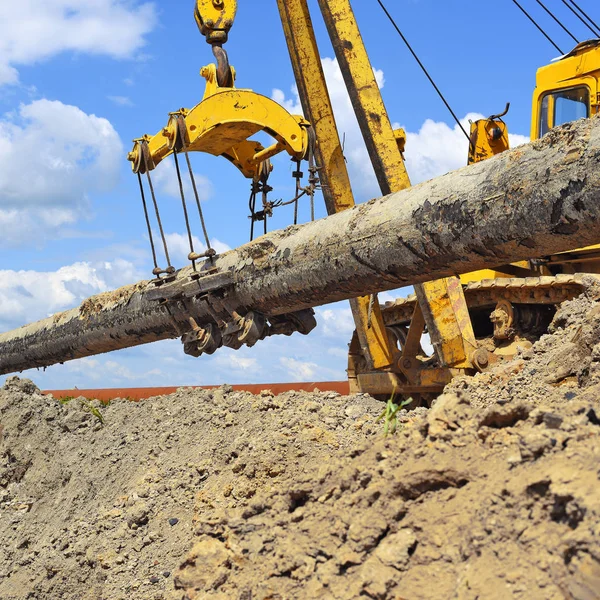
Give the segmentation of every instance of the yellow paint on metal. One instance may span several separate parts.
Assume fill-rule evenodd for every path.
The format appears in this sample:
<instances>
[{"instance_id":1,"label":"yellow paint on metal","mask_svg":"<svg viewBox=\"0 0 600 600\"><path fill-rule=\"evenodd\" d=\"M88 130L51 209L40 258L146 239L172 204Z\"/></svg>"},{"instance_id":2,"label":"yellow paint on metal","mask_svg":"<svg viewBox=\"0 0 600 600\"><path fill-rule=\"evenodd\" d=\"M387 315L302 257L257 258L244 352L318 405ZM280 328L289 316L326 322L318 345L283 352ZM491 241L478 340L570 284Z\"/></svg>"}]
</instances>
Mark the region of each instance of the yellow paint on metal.
<instances>
[{"instance_id":1,"label":"yellow paint on metal","mask_svg":"<svg viewBox=\"0 0 600 600\"><path fill-rule=\"evenodd\" d=\"M237 0L196 0L195 15L196 22L201 32L206 38L208 43L212 44L217 43L223 43L227 41L228 34L233 24L237 10Z\"/></svg>"},{"instance_id":2,"label":"yellow paint on metal","mask_svg":"<svg viewBox=\"0 0 600 600\"><path fill-rule=\"evenodd\" d=\"M341 144L325 79L311 19L306 0L278 0L278 6L302 103L306 116L313 125L317 142L316 152L318 164L324 167L319 171L323 186L323 192L328 213L332 214L351 208L355 203ZM394 349L389 342L378 301L372 302L370 297L361 297L350 302L362 350L371 368L379 369L391 366L394 361Z\"/></svg>"},{"instance_id":3,"label":"yellow paint on metal","mask_svg":"<svg viewBox=\"0 0 600 600\"><path fill-rule=\"evenodd\" d=\"M319 4L369 153L382 193L387 194L408 188L411 184L401 152L405 138L402 132L394 133L365 47L349 0L319 0ZM457 277L414 287L420 292L420 302L429 304L421 307L432 337L437 336L433 341L438 348L449 347L439 355L442 360L448 357L458 365L471 366L468 359L475 340L464 295ZM454 358L459 355L456 346L458 342L463 344L461 359ZM449 285L454 292L451 298L447 292ZM460 339L456 340L455 331L462 333Z\"/></svg>"},{"instance_id":4,"label":"yellow paint on metal","mask_svg":"<svg viewBox=\"0 0 600 600\"><path fill-rule=\"evenodd\" d=\"M204 66L200 71L200 75L206 80L205 91L203 97L204 100L220 91L220 87L217 78L217 67L214 63ZM234 68L230 66L232 77L231 79L234 85L236 78L236 73Z\"/></svg>"},{"instance_id":5,"label":"yellow paint on metal","mask_svg":"<svg viewBox=\"0 0 600 600\"><path fill-rule=\"evenodd\" d=\"M557 124L554 117L554 97L551 93L572 88L584 87L589 90L589 107L590 115L600 112L600 40L591 40L580 44L571 52L559 60L538 69L536 76L536 87L533 98L531 129L531 139L538 139L540 135L540 122L542 115L542 106L544 98L548 97L551 104L550 109L547 114L547 126L551 128Z\"/></svg>"},{"instance_id":6,"label":"yellow paint on metal","mask_svg":"<svg viewBox=\"0 0 600 600\"><path fill-rule=\"evenodd\" d=\"M251 91L231 88L221 88L190 110L184 109L175 114L183 115L184 133L184 146L190 151L202 152L226 158L238 167L246 177L252 178L256 176L260 161L283 151L295 158L303 158L308 148L308 123L303 117L291 115L287 110L271 99ZM146 139L154 167L173 152L178 133L176 120L171 118L168 124L160 133ZM274 146L267 156L261 143L247 139L261 131L265 131L274 137ZM136 143L128 158L133 164L133 170L139 164L140 142Z\"/></svg>"},{"instance_id":7,"label":"yellow paint on metal","mask_svg":"<svg viewBox=\"0 0 600 600\"><path fill-rule=\"evenodd\" d=\"M376 297L364 296L351 300L351 307L355 323L363 351L373 369L384 369L394 365L395 350L390 342L384 322L382 312ZM364 344L369 350L365 351Z\"/></svg>"},{"instance_id":8,"label":"yellow paint on metal","mask_svg":"<svg viewBox=\"0 0 600 600\"><path fill-rule=\"evenodd\" d=\"M420 372L422 376L416 384L406 384L397 374L389 372L379 372L361 373L356 376L357 387L362 393L389 396L391 389L396 394L406 396L425 393L438 394L442 392L444 388L451 380L455 374L449 369L439 369L431 368Z\"/></svg>"},{"instance_id":9,"label":"yellow paint on metal","mask_svg":"<svg viewBox=\"0 0 600 600\"><path fill-rule=\"evenodd\" d=\"M398 143L385 108L377 82L349 0L319 0L319 4L355 110L382 193L387 194L410 187L410 180L398 148Z\"/></svg>"},{"instance_id":10,"label":"yellow paint on metal","mask_svg":"<svg viewBox=\"0 0 600 600\"><path fill-rule=\"evenodd\" d=\"M278 6L303 109L314 130L317 141L316 151L318 164L323 167L320 173L325 201L328 214L333 214L354 206L354 200L339 134L335 120L312 23L306 0L278 0Z\"/></svg>"},{"instance_id":11,"label":"yellow paint on metal","mask_svg":"<svg viewBox=\"0 0 600 600\"><path fill-rule=\"evenodd\" d=\"M405 150L406 144L406 131L402 128L394 129L394 134L399 151L403 154Z\"/></svg>"},{"instance_id":12,"label":"yellow paint on metal","mask_svg":"<svg viewBox=\"0 0 600 600\"><path fill-rule=\"evenodd\" d=\"M531 130L531 139L535 140L542 136L544 132L561 123L556 114L556 99L565 91L582 89L587 91L588 111L590 116L600 113L600 40L590 40L579 44L566 56L538 69L536 76L536 88L533 95ZM551 262L560 263L562 272L599 272L598 263L587 255L597 248L596 245L568 252L574 259L570 262L563 262L560 258L552 257Z\"/></svg>"},{"instance_id":13,"label":"yellow paint on metal","mask_svg":"<svg viewBox=\"0 0 600 600\"><path fill-rule=\"evenodd\" d=\"M470 131L470 138L471 142L469 147L468 164L472 164L484 160L509 149L509 141L507 128L504 122L491 119L481 119L471 123Z\"/></svg>"},{"instance_id":14,"label":"yellow paint on metal","mask_svg":"<svg viewBox=\"0 0 600 600\"><path fill-rule=\"evenodd\" d=\"M494 270L490 269L483 269L478 271L460 275L461 283L466 284L475 281L482 281L488 279L506 278L510 278L510 276Z\"/></svg>"},{"instance_id":15,"label":"yellow paint on metal","mask_svg":"<svg viewBox=\"0 0 600 600\"><path fill-rule=\"evenodd\" d=\"M429 333L434 347L445 366L456 368L472 368L471 357L477 346L475 337L460 279L452 277L426 283L415 290L429 328ZM431 313L432 319L427 319L427 311ZM431 329L431 322L435 328Z\"/></svg>"}]
</instances>

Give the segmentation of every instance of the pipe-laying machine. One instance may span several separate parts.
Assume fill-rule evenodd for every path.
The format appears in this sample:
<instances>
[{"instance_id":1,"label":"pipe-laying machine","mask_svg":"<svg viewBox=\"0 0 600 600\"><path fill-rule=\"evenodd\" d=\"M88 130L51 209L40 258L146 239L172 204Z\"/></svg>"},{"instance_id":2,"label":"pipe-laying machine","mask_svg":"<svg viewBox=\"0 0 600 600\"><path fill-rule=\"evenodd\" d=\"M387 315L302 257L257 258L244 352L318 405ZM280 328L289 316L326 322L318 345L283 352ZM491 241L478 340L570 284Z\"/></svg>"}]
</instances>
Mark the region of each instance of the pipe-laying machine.
<instances>
[{"instance_id":1,"label":"pipe-laying machine","mask_svg":"<svg viewBox=\"0 0 600 600\"><path fill-rule=\"evenodd\" d=\"M532 228L523 244L509 243L510 251L481 250L473 261L457 258L435 264L434 254L447 252L439 245L433 250L417 239L412 246L398 233L397 238L411 253L402 265L421 260L424 272L392 276L385 260L367 262L349 246L347 258L373 274L367 281L345 279L335 291L320 285L313 265L292 265L306 274L290 283L281 276L289 298L284 301L268 286L288 265L264 275L264 298L247 288L248 304L240 303L245 288L233 259L217 256L210 243L188 152L203 152L227 158L251 183L251 239L256 221L265 224L279 203L269 201L271 158L285 151L295 163L296 195L288 204L295 204L295 224L299 200L321 190L329 216L354 208L354 198L306 0L277 0L304 115L292 115L275 101L250 90L235 88L235 73L224 47L236 15L237 0L196 0L196 23L212 49L217 62L200 70L207 83L203 99L196 107L170 113L168 123L157 135L138 138L128 157L138 178L154 261L153 280L129 290L123 314L103 333L75 329L73 311L55 316L65 342L55 339L53 349L42 350L37 337L51 326L44 321L0 337L0 372L40 366L169 337L181 336L186 354L211 354L223 345L236 349L274 334L309 333L316 325L312 306L367 293L350 301L356 329L350 344L348 370L352 390L387 396L395 392L423 402L440 392L453 376L481 371L527 347L547 328L557 304L578 294L582 288L582 274L600 272L600 245L573 250L555 222L552 239ZM411 187L403 157L406 139L403 130L392 128L349 0L318 0L383 196L391 195ZM600 39L579 44L572 52L538 71L533 104L532 139L542 138L554 126L600 112ZM178 271L171 265L152 178L152 170L172 153L174 157L189 241L191 266ZM504 113L471 124L468 164L473 165L509 149ZM275 265L282 250L267 235L231 253L254 271L262 269L270 252ZM207 247L203 253L195 251L179 161L184 154ZM415 295L380 306L375 292L415 282ZM76 314L80 322L105 309L105 304L119 305L119 292L109 298L91 299ZM159 266L150 216L155 212L167 265ZM151 319L143 333L121 335L115 328L139 319ZM371 240L351 239L366 246L367 253L377 255L384 240L370 232ZM580 225L579 243L596 243L600 238ZM435 353L427 357L420 343L425 332L429 334ZM273 143L266 147L250 138L261 131L270 135ZM468 264L493 267L456 276ZM303 234L290 229L289 253ZM332 256L327 268L343 272L343 264ZM302 162L308 162L308 184L303 186ZM152 313L146 302L160 306L160 318ZM331 221L331 238L344 247ZM433 213L422 229L436 227ZM12 351L24 359L8 359L7 347ZM427 274L439 273L440 279L426 282ZM503 189L485 200L490 203L504 193ZM315 223L310 231L327 231ZM230 293L232 285L243 291Z\"/></svg>"}]
</instances>

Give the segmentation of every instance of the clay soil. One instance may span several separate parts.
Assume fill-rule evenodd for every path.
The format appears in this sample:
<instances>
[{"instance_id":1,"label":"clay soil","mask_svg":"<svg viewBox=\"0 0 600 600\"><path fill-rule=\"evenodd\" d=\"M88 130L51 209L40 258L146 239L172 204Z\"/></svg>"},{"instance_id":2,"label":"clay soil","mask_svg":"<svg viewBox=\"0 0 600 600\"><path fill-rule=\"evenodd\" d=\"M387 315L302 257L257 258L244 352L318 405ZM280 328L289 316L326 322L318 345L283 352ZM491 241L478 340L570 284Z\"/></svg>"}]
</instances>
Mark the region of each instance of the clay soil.
<instances>
[{"instance_id":1,"label":"clay soil","mask_svg":"<svg viewBox=\"0 0 600 600\"><path fill-rule=\"evenodd\" d=\"M76 398L64 403L42 395L31 381L11 378L0 393L0 599L146 600L367 598L417 600L458 599L591 600L600 598L600 288L591 281L585 295L560 307L548 334L511 362L482 375L454 381L431 408L402 413L398 432L385 438L378 418L383 404L363 395L344 397L329 392L248 395L224 386L212 392L184 390L137 404L118 399L106 406Z\"/></svg>"}]
</instances>

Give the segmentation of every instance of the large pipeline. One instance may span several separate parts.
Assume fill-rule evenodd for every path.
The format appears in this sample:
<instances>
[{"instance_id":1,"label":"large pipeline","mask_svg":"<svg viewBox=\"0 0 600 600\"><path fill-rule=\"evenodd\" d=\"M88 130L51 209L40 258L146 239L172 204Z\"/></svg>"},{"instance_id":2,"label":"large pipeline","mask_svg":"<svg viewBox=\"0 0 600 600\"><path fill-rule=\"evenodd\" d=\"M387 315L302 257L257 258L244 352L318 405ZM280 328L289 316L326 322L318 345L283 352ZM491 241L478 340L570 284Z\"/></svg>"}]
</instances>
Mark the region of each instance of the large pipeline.
<instances>
[{"instance_id":1,"label":"large pipeline","mask_svg":"<svg viewBox=\"0 0 600 600\"><path fill-rule=\"evenodd\" d=\"M175 281L157 288L153 282L143 282L90 298L79 307L0 335L0 375L179 336L191 329L190 316L200 325L219 321L224 313L244 315L250 310L272 317L342 300L515 261L543 256L600 242L600 116L554 129L545 138L406 190L360 205L353 209L310 223L271 233L203 264L201 279L194 279L191 266L178 271Z\"/></svg>"}]
</instances>

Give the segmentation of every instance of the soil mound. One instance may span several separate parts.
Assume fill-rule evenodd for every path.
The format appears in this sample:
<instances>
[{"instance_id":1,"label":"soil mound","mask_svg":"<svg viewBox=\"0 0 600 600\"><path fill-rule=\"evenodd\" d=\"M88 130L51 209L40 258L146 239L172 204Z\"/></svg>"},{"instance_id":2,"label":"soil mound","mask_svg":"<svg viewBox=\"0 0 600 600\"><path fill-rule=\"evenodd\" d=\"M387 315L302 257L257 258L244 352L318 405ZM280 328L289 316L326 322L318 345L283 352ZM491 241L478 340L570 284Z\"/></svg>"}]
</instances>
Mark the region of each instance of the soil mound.
<instances>
[{"instance_id":1,"label":"soil mound","mask_svg":"<svg viewBox=\"0 0 600 600\"><path fill-rule=\"evenodd\" d=\"M1 600L161 599L174 589L172 575L194 542L193 511L197 493L214 494L214 504L235 507L239 501L253 497L259 488L299 477L380 430L374 421L381 405L366 395L346 399L334 393L290 393L275 397L267 390L259 396L234 392L227 385L213 392L186 390L138 404L118 399L106 407L75 398L64 404L41 394L32 381L11 378L0 393L0 596Z\"/></svg>"},{"instance_id":2,"label":"soil mound","mask_svg":"<svg viewBox=\"0 0 600 600\"><path fill-rule=\"evenodd\" d=\"M583 296L560 307L548 334L513 361L487 373L454 381L431 408L401 414L401 430L385 439L376 418L383 406L366 396L342 397L332 393L234 394L226 385L213 392L183 390L136 404L119 399L106 407L76 399L64 404L43 396L29 380L10 379L0 395L0 599L226 599L367 598L417 600L455 599L592 600L600 596L600 287L592 280Z\"/></svg>"}]
</instances>

